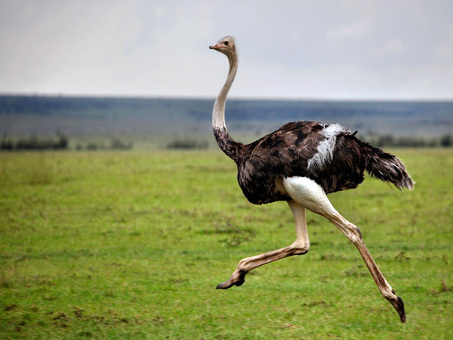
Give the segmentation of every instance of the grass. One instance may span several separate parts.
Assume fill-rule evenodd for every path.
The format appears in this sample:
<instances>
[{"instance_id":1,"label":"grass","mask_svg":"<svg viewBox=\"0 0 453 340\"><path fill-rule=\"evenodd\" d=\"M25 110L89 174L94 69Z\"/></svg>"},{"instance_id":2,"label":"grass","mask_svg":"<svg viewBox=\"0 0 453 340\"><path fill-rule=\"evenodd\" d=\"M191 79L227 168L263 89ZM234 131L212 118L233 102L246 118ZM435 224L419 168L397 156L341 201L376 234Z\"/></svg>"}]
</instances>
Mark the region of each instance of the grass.
<instances>
[{"instance_id":1,"label":"grass","mask_svg":"<svg viewBox=\"0 0 453 340\"><path fill-rule=\"evenodd\" d=\"M178 152L12 153L0 154L0 336L4 339L101 339L147 338L152 339L402 339L451 339L453 335L453 278L451 263L453 259L453 188L453 150L394 150L405 162L417 185L413 192L396 190L377 180L368 179L358 189L331 195L331 201L344 216L361 228L366 244L389 282L406 303L407 323L401 324L395 310L381 296L354 246L337 230L325 220L311 213L307 217L312 248L307 255L285 259L250 272L243 286L224 291L215 290L216 285L228 278L241 258L285 246L293 242L295 235L291 212L284 202L261 206L247 204L236 182L234 163L218 152Z\"/></svg>"}]
</instances>

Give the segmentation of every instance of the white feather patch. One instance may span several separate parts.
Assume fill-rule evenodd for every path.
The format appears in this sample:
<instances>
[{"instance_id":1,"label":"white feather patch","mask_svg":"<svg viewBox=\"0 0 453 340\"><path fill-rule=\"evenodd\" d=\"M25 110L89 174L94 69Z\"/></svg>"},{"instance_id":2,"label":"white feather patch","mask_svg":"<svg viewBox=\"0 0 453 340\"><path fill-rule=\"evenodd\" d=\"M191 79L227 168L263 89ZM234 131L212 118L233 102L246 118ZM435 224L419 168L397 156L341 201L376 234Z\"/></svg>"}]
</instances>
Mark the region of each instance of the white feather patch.
<instances>
[{"instance_id":1,"label":"white feather patch","mask_svg":"<svg viewBox=\"0 0 453 340\"><path fill-rule=\"evenodd\" d=\"M336 142L336 138L339 133L346 131L341 125L337 124L331 124L324 128L320 133L326 138L318 144L317 151L313 157L308 160L308 166L307 166L310 171L314 171L323 169L326 164L332 160Z\"/></svg>"}]
</instances>

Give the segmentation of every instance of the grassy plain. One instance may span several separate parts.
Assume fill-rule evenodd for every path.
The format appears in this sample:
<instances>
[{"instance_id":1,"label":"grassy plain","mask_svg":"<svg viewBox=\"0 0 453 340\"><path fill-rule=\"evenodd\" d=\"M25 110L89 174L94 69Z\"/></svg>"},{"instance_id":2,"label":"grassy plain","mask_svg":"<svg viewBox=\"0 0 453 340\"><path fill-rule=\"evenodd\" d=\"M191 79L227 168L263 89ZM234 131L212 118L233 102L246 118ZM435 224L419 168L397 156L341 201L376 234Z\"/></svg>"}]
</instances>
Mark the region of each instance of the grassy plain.
<instances>
[{"instance_id":1,"label":"grassy plain","mask_svg":"<svg viewBox=\"0 0 453 340\"><path fill-rule=\"evenodd\" d=\"M406 303L407 323L401 324L395 310L381 296L354 246L337 230L325 220L311 213L307 217L312 248L307 255L290 258L259 268L249 274L244 285L224 291L215 290L216 285L228 278L241 258L286 246L295 239L292 215L285 202L256 207L248 204L236 183L234 163L219 152L178 152L8 153L0 154L0 338L5 339L76 339L83 338L126 339L130 338L175 339L453 339L453 150L421 150L393 150L404 160L417 185L413 192L397 190L369 177L359 189L330 195L332 202L343 215L361 228L366 244L390 283Z\"/></svg>"}]
</instances>

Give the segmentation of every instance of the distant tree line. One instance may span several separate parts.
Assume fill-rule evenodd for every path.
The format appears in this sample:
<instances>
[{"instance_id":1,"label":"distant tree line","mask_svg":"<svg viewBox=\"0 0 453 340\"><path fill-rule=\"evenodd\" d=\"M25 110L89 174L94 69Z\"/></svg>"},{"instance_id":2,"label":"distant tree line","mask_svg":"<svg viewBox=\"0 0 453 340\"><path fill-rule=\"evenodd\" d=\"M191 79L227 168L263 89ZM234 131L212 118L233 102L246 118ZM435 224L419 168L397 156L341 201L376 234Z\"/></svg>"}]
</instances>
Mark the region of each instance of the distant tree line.
<instances>
[{"instance_id":1,"label":"distant tree line","mask_svg":"<svg viewBox=\"0 0 453 340\"><path fill-rule=\"evenodd\" d=\"M413 137L403 136L396 136L389 134L383 135L371 134L359 136L361 140L378 147L411 147L415 148L420 147L453 147L453 136L449 134L434 138ZM43 138L34 136L19 138L9 138L4 134L0 141L0 151L19 151L62 150L69 150L69 138L60 132L57 132L56 138ZM75 150L79 151L114 150L130 150L134 147L132 142L125 142L118 138L112 138L109 145L106 145L101 142L95 142L91 141L84 144L79 143L75 146ZM209 145L208 141L202 141L195 139L186 138L184 139L176 139L168 143L165 148L169 150L183 150L208 149Z\"/></svg>"},{"instance_id":2,"label":"distant tree line","mask_svg":"<svg viewBox=\"0 0 453 340\"><path fill-rule=\"evenodd\" d=\"M127 143L117 138L113 138L115 139L112 139L109 146L107 146L102 143L93 142L89 142L85 145L78 143L75 148L77 151L81 151L85 150L89 151L104 150L130 150L134 147L132 142Z\"/></svg>"},{"instance_id":3,"label":"distant tree line","mask_svg":"<svg viewBox=\"0 0 453 340\"><path fill-rule=\"evenodd\" d=\"M372 135L359 136L360 139L373 145L379 147L443 147L453 147L453 136L448 134L433 138L418 137L404 136L395 136L391 134L387 134L383 135L372 134Z\"/></svg>"},{"instance_id":4,"label":"distant tree line","mask_svg":"<svg viewBox=\"0 0 453 340\"><path fill-rule=\"evenodd\" d=\"M57 132L56 138L45 138L34 136L19 138L9 138L5 135L3 135L0 141L0 151L33 151L56 150L70 150L69 142L69 138L60 132ZM77 144L75 148L77 151L88 150L90 151L95 150L129 150L133 148L133 144L131 142L127 143L117 138L111 139L110 145L106 146L103 143L89 142L85 145Z\"/></svg>"},{"instance_id":5,"label":"distant tree line","mask_svg":"<svg viewBox=\"0 0 453 340\"><path fill-rule=\"evenodd\" d=\"M0 150L9 151L16 151L39 150L65 150L69 148L69 139L65 135L60 132L57 132L57 138L40 138L36 136L24 137L26 138L13 139L9 138L4 134L0 142Z\"/></svg>"},{"instance_id":6,"label":"distant tree line","mask_svg":"<svg viewBox=\"0 0 453 340\"><path fill-rule=\"evenodd\" d=\"M206 141L201 141L193 139L176 139L166 145L166 148L171 150L172 149L186 150L195 149L207 149L209 145L210 144Z\"/></svg>"}]
</instances>

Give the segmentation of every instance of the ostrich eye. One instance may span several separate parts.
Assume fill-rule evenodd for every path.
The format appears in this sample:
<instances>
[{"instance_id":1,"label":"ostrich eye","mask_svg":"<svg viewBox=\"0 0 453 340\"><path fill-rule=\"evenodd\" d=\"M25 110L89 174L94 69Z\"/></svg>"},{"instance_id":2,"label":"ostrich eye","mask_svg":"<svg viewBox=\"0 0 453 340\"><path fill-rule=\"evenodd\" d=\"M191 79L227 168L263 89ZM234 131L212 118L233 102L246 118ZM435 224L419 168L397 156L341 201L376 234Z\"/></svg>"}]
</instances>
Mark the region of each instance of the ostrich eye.
<instances>
[{"instance_id":1,"label":"ostrich eye","mask_svg":"<svg viewBox=\"0 0 453 340\"><path fill-rule=\"evenodd\" d=\"M229 44L229 42L228 41L224 41L224 43L227 47Z\"/></svg>"}]
</instances>

